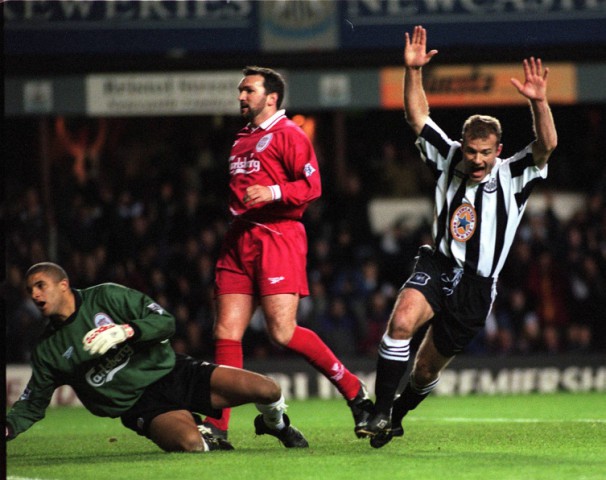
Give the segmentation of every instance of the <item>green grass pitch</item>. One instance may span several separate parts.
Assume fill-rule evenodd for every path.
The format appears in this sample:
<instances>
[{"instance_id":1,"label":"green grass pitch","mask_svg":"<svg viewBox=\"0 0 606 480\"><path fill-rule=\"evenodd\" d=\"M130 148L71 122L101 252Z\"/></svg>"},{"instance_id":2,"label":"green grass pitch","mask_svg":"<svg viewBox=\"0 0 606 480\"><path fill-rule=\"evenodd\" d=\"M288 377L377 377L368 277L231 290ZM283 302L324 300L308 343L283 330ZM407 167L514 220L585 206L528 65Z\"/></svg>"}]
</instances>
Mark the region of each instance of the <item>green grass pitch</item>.
<instances>
[{"instance_id":1,"label":"green grass pitch","mask_svg":"<svg viewBox=\"0 0 606 480\"><path fill-rule=\"evenodd\" d=\"M96 418L81 408L57 408L48 410L47 418L7 445L7 479L149 480L164 479L283 480L426 479L549 479L606 479L606 393L564 393L550 395L431 397L405 419L405 437L396 439L382 449L371 449L368 441L355 438L350 413L343 400L326 400L290 401L288 411L294 424L304 432L310 444L310 449L286 450L271 436L256 437L252 424L256 409L248 405L233 410L230 437L236 451L201 454L170 454L162 452L151 442L122 427L119 420Z\"/></svg>"}]
</instances>

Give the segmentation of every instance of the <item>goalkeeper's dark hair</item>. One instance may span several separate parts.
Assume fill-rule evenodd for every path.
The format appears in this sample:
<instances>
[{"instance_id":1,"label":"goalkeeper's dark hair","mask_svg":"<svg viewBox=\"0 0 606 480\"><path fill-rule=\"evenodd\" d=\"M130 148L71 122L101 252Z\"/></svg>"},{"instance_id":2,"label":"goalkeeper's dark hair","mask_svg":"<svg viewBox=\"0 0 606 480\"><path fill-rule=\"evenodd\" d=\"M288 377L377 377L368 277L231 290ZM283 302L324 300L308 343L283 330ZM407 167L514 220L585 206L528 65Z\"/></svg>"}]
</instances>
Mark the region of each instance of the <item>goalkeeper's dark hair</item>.
<instances>
[{"instance_id":1,"label":"goalkeeper's dark hair","mask_svg":"<svg viewBox=\"0 0 606 480\"><path fill-rule=\"evenodd\" d=\"M28 278L34 274L42 272L52 277L57 281L65 280L70 280L65 270L60 266L52 262L41 262L31 266L26 273L25 278Z\"/></svg>"},{"instance_id":2,"label":"goalkeeper's dark hair","mask_svg":"<svg viewBox=\"0 0 606 480\"><path fill-rule=\"evenodd\" d=\"M259 75L264 78L264 86L266 94L277 93L278 96L277 101L277 108L280 108L284 99L285 83L284 77L279 73L269 68L254 66L248 66L243 69L244 76Z\"/></svg>"}]
</instances>

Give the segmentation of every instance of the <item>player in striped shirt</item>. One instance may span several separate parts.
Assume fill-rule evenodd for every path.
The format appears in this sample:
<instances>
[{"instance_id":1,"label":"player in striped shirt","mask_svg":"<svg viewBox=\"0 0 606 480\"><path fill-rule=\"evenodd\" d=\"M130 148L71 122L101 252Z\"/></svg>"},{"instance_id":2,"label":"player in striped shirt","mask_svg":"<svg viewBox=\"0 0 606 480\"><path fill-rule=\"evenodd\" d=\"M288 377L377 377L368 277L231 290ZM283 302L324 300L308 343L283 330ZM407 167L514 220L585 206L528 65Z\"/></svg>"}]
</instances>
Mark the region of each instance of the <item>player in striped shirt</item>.
<instances>
[{"instance_id":1,"label":"player in striped shirt","mask_svg":"<svg viewBox=\"0 0 606 480\"><path fill-rule=\"evenodd\" d=\"M370 436L371 447L380 448L394 437L403 435L402 418L413 409L436 387L441 372L455 356L462 351L483 327L495 297L497 277L503 266L533 187L547 177L547 162L557 143L557 134L546 96L548 69L543 67L540 59L530 58L523 61L524 83L511 78L512 85L529 101L536 140L510 158L501 159L501 127L497 118L475 114L464 122L461 142L451 140L429 116L429 108L422 82L422 68L437 54L437 50L426 51L426 29L417 25L411 36L406 32L404 56L404 107L407 121L417 136L417 145L424 161L434 174L436 183L433 228L434 246L421 246L412 274L401 289L380 345L377 366L375 411L363 433ZM407 369L410 341L416 331L430 320L430 325L415 357L411 374L402 394L396 397L397 388Z\"/></svg>"}]
</instances>

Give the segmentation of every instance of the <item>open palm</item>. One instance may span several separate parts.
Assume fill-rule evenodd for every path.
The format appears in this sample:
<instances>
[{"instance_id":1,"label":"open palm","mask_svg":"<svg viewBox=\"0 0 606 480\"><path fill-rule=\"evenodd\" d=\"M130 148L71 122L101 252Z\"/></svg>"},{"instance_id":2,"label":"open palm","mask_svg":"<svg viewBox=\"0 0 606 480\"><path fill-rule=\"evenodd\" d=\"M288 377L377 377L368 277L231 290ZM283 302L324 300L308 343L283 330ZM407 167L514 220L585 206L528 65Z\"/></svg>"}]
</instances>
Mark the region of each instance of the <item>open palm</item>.
<instances>
[{"instance_id":1,"label":"open palm","mask_svg":"<svg viewBox=\"0 0 606 480\"><path fill-rule=\"evenodd\" d=\"M546 95L547 77L549 69L547 68L543 69L541 59L535 59L533 56L528 59L524 59L523 63L525 79L523 83L513 77L511 80L512 84L516 87L520 94L521 94L530 100L541 100L545 99Z\"/></svg>"},{"instance_id":2,"label":"open palm","mask_svg":"<svg viewBox=\"0 0 606 480\"><path fill-rule=\"evenodd\" d=\"M434 55L438 53L437 50L431 50L430 52L426 52L426 40L427 36L426 31L422 26L417 26L413 29L412 38L406 31L405 36L404 65L408 67L415 68L421 68L428 63Z\"/></svg>"}]
</instances>

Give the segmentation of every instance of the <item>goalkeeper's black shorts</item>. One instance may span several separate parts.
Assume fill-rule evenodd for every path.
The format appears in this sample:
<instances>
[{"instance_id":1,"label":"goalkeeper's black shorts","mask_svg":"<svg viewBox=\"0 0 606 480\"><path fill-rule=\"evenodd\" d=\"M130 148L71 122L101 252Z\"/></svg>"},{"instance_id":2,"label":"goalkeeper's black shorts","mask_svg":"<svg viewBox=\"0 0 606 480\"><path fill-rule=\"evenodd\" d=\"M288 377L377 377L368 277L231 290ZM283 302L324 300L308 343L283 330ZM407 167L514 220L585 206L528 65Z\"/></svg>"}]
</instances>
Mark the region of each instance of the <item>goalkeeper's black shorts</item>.
<instances>
[{"instance_id":1,"label":"goalkeeper's black shorts","mask_svg":"<svg viewBox=\"0 0 606 480\"><path fill-rule=\"evenodd\" d=\"M148 437L150 422L157 416L164 413L177 410L186 410L215 418L221 418L222 409L213 409L211 403L211 395L210 378L217 365L182 355L177 355L176 364L172 371L164 377L147 387L140 399L126 412L120 416L123 425L135 431L140 435Z\"/></svg>"}]
</instances>

